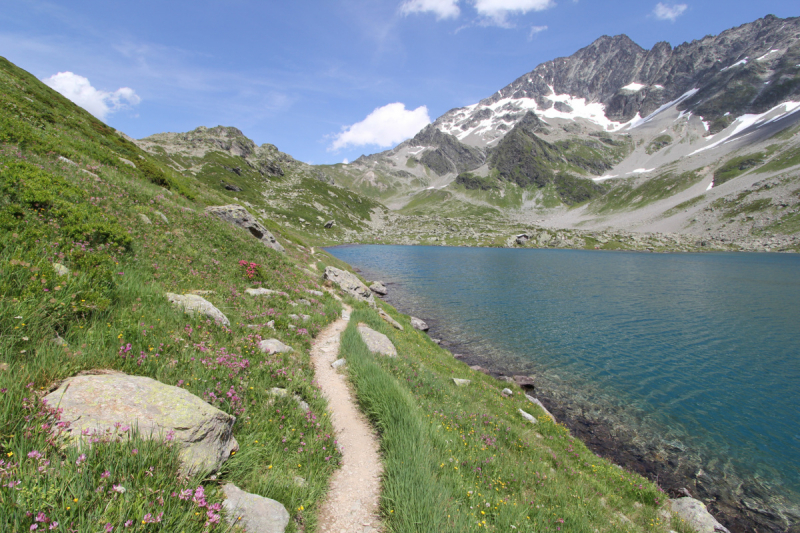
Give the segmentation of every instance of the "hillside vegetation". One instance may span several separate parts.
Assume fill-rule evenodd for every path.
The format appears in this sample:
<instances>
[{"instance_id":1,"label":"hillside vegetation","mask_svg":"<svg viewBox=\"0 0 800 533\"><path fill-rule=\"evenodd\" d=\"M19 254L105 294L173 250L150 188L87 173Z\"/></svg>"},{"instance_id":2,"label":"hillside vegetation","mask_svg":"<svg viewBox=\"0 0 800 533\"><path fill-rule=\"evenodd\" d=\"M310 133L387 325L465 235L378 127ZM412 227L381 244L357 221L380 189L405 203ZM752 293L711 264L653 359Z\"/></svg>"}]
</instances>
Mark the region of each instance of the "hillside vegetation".
<instances>
[{"instance_id":1,"label":"hillside vegetation","mask_svg":"<svg viewBox=\"0 0 800 533\"><path fill-rule=\"evenodd\" d=\"M367 202L351 193L286 168L283 176L252 174L241 185L262 186L261 180L285 180L285 188L264 188L269 195L292 194L279 208L243 201L274 232L287 253L273 251L249 233L204 212L206 206L236 202L212 177L171 169L175 157L144 151L4 59L0 65L0 227L0 531L227 531L220 487L227 482L284 504L291 517L287 531L317 531L317 513L339 458L325 400L315 384L309 353L314 337L341 313L341 305L322 282L321 271L328 265L347 267L308 243L328 239L318 225L298 223L316 203L342 209ZM668 514L665 495L652 483L596 456L514 387L509 398L500 394L506 384L472 370L409 325L409 319L384 304L379 304L406 327L402 332L390 329L374 310L351 300L356 311L341 345L360 404L378 431L385 465L381 517L387 532L540 531L600 532L689 530ZM149 377L186 390L236 418L233 433L240 446L215 475L182 473L176 445L169 440L151 439L124 425L79 447L68 445L57 407L41 401L65 377L108 370ZM200 292L230 319L230 326L174 308L164 294ZM391 336L401 355L396 359L375 359L353 330L360 321ZM262 354L257 343L273 337L295 349L283 354ZM451 377L472 379L469 388L455 389ZM255 298L247 288L266 288L277 292ZM521 408L540 420L534 425L521 417ZM355 219L364 220L369 212L354 207Z\"/></svg>"}]
</instances>

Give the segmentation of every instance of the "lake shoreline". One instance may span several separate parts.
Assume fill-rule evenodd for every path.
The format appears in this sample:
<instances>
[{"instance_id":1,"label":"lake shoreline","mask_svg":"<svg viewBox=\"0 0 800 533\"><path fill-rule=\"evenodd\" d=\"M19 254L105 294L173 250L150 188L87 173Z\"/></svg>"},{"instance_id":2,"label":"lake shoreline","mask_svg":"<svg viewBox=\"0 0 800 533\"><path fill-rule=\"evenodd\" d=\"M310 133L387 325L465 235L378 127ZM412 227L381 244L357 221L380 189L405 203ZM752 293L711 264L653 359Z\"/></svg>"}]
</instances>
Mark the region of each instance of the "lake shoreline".
<instances>
[{"instance_id":1,"label":"lake shoreline","mask_svg":"<svg viewBox=\"0 0 800 533\"><path fill-rule=\"evenodd\" d=\"M638 474L656 483L672 498L686 497L686 489L692 497L705 502L710 512L733 533L743 532L800 533L799 525L791 525L787 528L770 509L760 509L761 512L753 512L741 498L737 498L732 492L712 483L703 483L703 476L697 476L699 465L679 465L669 460L652 460L653 450L645 450L634 442L635 433L622 434L607 421L594 419L583 415L581 409L544 388L537 387L534 394L555 417L558 422L563 424L594 453L630 471ZM459 360L470 366L478 365L488 374L500 380L515 375L515 371L487 357L474 354L468 346L447 338L436 319L423 318L430 325L429 336L440 341L440 346L457 355ZM413 309L405 308L403 300L396 297L397 291L391 291L382 299L403 313L415 316ZM535 371L531 376L537 378Z\"/></svg>"}]
</instances>

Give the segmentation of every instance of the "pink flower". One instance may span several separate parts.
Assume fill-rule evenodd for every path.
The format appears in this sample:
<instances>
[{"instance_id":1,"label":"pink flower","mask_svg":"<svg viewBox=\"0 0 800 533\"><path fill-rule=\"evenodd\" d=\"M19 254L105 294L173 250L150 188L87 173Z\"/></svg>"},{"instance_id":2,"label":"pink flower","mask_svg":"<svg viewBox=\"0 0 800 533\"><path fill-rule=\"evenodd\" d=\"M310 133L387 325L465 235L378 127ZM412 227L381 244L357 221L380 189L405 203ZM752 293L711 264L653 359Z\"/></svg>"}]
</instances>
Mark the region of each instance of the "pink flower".
<instances>
[{"instance_id":1,"label":"pink flower","mask_svg":"<svg viewBox=\"0 0 800 533\"><path fill-rule=\"evenodd\" d=\"M58 528L59 524L57 521L55 521L51 523L49 527L50 530L53 530Z\"/></svg>"},{"instance_id":2,"label":"pink flower","mask_svg":"<svg viewBox=\"0 0 800 533\"><path fill-rule=\"evenodd\" d=\"M36 530L38 529L38 525L36 524L32 524L30 527L30 529L31 531Z\"/></svg>"},{"instance_id":3,"label":"pink flower","mask_svg":"<svg viewBox=\"0 0 800 533\"><path fill-rule=\"evenodd\" d=\"M39 452L36 450L34 450L30 452L26 455L30 458L39 459L43 457L43 455Z\"/></svg>"},{"instance_id":4,"label":"pink flower","mask_svg":"<svg viewBox=\"0 0 800 533\"><path fill-rule=\"evenodd\" d=\"M133 521L131 520L129 520L125 522L124 525L126 528L131 527L131 526L133 523Z\"/></svg>"},{"instance_id":5,"label":"pink flower","mask_svg":"<svg viewBox=\"0 0 800 533\"><path fill-rule=\"evenodd\" d=\"M104 479L109 477L110 476L110 472L107 470L101 474L101 478L103 478Z\"/></svg>"},{"instance_id":6,"label":"pink flower","mask_svg":"<svg viewBox=\"0 0 800 533\"><path fill-rule=\"evenodd\" d=\"M78 465L79 465L86 461L87 458L85 454L81 454L78 459L77 459L75 464Z\"/></svg>"},{"instance_id":7,"label":"pink flower","mask_svg":"<svg viewBox=\"0 0 800 533\"><path fill-rule=\"evenodd\" d=\"M105 526L105 531L106 533L110 533L113 531L114 527L109 523L108 522Z\"/></svg>"}]
</instances>

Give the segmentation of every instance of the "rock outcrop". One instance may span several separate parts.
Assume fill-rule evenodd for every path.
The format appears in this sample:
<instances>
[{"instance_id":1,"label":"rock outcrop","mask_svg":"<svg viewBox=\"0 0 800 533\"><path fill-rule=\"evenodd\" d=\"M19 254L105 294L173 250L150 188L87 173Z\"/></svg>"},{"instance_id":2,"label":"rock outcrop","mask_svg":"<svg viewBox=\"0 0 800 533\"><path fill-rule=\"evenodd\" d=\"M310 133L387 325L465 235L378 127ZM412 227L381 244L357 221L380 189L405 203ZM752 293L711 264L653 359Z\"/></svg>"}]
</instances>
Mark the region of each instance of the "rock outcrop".
<instances>
[{"instance_id":1,"label":"rock outcrop","mask_svg":"<svg viewBox=\"0 0 800 533\"><path fill-rule=\"evenodd\" d=\"M280 252L285 252L284 248L277 240L271 232L243 207L239 205L233 204L231 205L207 207L205 212L216 216L225 221L249 231L252 235L261 241L266 246Z\"/></svg>"},{"instance_id":2,"label":"rock outcrop","mask_svg":"<svg viewBox=\"0 0 800 533\"><path fill-rule=\"evenodd\" d=\"M325 268L324 279L332 282L336 284L347 293L359 300L364 301L375 307L374 297L372 292L358 277L351 273L331 266Z\"/></svg>"},{"instance_id":3,"label":"rock outcrop","mask_svg":"<svg viewBox=\"0 0 800 533\"><path fill-rule=\"evenodd\" d=\"M397 357L397 351L395 346L387 336L374 330L363 324L358 324L357 328L361 337L371 352L390 357Z\"/></svg>"},{"instance_id":4,"label":"rock outcrop","mask_svg":"<svg viewBox=\"0 0 800 533\"><path fill-rule=\"evenodd\" d=\"M166 293L166 296L175 307L182 308L187 314L201 314L209 317L227 326L231 325L229 319L218 309L212 304L201 296L193 294L186 294L182 295L171 293Z\"/></svg>"},{"instance_id":5,"label":"rock outcrop","mask_svg":"<svg viewBox=\"0 0 800 533\"><path fill-rule=\"evenodd\" d=\"M286 509L280 502L243 491L230 482L223 486L223 491L226 497L222 504L226 512L226 518L231 527L240 526L250 533L283 533L288 525L290 516Z\"/></svg>"},{"instance_id":6,"label":"rock outcrop","mask_svg":"<svg viewBox=\"0 0 800 533\"><path fill-rule=\"evenodd\" d=\"M236 418L210 405L198 397L183 389L165 384L150 378L114 372L95 375L81 375L66 379L56 390L45 397L48 406L61 408L61 421L69 422L68 435L76 444L85 438L112 436L123 427L137 428L140 436L147 439L160 438L176 443L180 448L180 455L185 473L216 471L238 446L231 432Z\"/></svg>"}]
</instances>

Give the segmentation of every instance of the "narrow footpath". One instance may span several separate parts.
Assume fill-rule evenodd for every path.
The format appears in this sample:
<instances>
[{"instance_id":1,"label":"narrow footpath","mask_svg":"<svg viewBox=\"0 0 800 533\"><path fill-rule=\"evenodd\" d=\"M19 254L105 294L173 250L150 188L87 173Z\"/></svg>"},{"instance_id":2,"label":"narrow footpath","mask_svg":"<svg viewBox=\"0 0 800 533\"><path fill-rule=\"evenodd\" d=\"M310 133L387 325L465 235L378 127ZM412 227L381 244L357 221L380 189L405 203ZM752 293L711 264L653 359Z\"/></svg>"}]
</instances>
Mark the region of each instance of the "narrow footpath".
<instances>
[{"instance_id":1,"label":"narrow footpath","mask_svg":"<svg viewBox=\"0 0 800 533\"><path fill-rule=\"evenodd\" d=\"M331 324L317 336L311 351L311 359L315 369L316 379L328 403L337 441L343 456L341 468L333 474L329 493L319 512L319 531L326 533L379 533L382 529L378 516L381 468L378 439L366 418L358 408L353 394L344 375L337 372L331 365L338 357L341 335L347 326L351 309L345 305L342 317Z\"/></svg>"}]
</instances>

